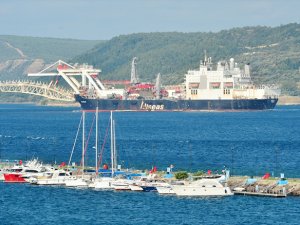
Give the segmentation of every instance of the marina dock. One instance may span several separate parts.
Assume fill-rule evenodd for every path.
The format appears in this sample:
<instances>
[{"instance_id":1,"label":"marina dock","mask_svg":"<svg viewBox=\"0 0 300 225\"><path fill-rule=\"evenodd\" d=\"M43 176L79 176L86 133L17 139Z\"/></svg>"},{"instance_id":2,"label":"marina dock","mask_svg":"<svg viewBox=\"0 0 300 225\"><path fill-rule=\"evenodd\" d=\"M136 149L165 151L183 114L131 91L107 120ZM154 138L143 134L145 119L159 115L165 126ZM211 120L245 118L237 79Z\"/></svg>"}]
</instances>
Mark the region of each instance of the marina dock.
<instances>
[{"instance_id":1,"label":"marina dock","mask_svg":"<svg viewBox=\"0 0 300 225\"><path fill-rule=\"evenodd\" d=\"M270 197L274 197L278 198L287 197L287 194L286 193L278 192L271 193L257 192L241 191L234 191L232 192L236 195L246 195L253 196Z\"/></svg>"},{"instance_id":2,"label":"marina dock","mask_svg":"<svg viewBox=\"0 0 300 225\"><path fill-rule=\"evenodd\" d=\"M273 197L280 198L290 196L300 196L300 178L287 178L287 185L277 185L280 178L276 178L272 177L268 179L260 179L258 176L256 182L252 184L245 184L245 181L249 178L246 176L233 176L229 178L228 183L229 187L232 189L234 194L237 195L259 196L264 197ZM244 190L240 189L244 187Z\"/></svg>"}]
</instances>

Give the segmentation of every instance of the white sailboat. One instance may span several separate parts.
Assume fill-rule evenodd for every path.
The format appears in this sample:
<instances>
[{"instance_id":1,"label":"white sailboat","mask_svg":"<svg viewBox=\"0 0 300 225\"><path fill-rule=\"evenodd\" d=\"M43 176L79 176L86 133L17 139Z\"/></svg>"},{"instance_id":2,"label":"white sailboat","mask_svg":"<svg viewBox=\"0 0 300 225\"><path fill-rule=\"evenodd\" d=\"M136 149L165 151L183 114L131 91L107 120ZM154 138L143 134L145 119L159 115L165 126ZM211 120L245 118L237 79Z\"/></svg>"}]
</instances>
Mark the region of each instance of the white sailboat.
<instances>
[{"instance_id":1,"label":"white sailboat","mask_svg":"<svg viewBox=\"0 0 300 225\"><path fill-rule=\"evenodd\" d=\"M69 179L65 181L65 185L68 187L88 187L90 182L89 177L88 177L84 175L85 161L84 162L85 154L85 112L83 109L82 114L82 169L81 176L79 176L71 177L74 179Z\"/></svg>"},{"instance_id":2,"label":"white sailboat","mask_svg":"<svg viewBox=\"0 0 300 225\"><path fill-rule=\"evenodd\" d=\"M116 151L115 132L115 126L114 121L112 115L112 110L110 116L111 142L111 177L100 177L96 178L93 185L95 189L114 189L113 183L115 182L114 175L114 174L116 170Z\"/></svg>"}]
</instances>

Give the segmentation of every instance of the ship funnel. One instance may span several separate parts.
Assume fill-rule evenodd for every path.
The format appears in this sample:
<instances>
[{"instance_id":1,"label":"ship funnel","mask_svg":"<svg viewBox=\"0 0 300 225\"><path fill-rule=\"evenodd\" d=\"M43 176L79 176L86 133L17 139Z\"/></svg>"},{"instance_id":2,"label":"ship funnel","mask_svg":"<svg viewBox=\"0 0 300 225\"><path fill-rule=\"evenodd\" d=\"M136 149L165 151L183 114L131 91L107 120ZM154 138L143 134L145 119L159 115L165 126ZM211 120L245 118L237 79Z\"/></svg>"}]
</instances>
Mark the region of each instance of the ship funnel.
<instances>
[{"instance_id":1,"label":"ship funnel","mask_svg":"<svg viewBox=\"0 0 300 225\"><path fill-rule=\"evenodd\" d=\"M249 64L245 64L244 70L245 74L245 76L249 77L250 75L250 64L248 63Z\"/></svg>"},{"instance_id":2,"label":"ship funnel","mask_svg":"<svg viewBox=\"0 0 300 225\"><path fill-rule=\"evenodd\" d=\"M235 65L234 60L234 58L230 58L230 70L234 70Z\"/></svg>"},{"instance_id":3,"label":"ship funnel","mask_svg":"<svg viewBox=\"0 0 300 225\"><path fill-rule=\"evenodd\" d=\"M161 76L159 72L156 79L156 86L155 84L156 94L156 99L160 99L161 84Z\"/></svg>"},{"instance_id":4,"label":"ship funnel","mask_svg":"<svg viewBox=\"0 0 300 225\"><path fill-rule=\"evenodd\" d=\"M137 57L134 57L132 61L131 68L131 82L129 83L134 84L139 83L138 75L137 73L136 66L137 62L136 64Z\"/></svg>"}]
</instances>

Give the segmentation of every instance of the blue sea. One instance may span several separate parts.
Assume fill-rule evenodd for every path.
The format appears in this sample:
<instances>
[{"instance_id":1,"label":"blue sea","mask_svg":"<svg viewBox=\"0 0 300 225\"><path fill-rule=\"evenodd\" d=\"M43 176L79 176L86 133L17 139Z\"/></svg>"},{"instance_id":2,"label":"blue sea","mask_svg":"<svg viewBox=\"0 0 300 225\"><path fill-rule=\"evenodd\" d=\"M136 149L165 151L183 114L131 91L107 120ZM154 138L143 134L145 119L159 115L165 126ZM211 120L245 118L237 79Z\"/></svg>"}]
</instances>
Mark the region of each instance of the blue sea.
<instances>
[{"instance_id":1,"label":"blue sea","mask_svg":"<svg viewBox=\"0 0 300 225\"><path fill-rule=\"evenodd\" d=\"M173 164L175 171L185 170L192 172L200 170L220 171L225 167L230 169L232 175L249 175L262 176L267 172L274 176L284 173L286 177L300 177L300 106L277 106L274 110L246 112L113 112L116 128L116 139L118 162L125 168L148 170L155 166L161 171ZM21 184L8 184L0 183L0 224L197 224L300 224L300 197L291 197L280 199L238 196L226 198L180 198L173 196L160 196L155 193L108 192L60 187L39 187ZM23 160L37 158L48 163L68 162L73 147L81 116L80 108L73 107L57 107L1 104L0 109L0 159ZM110 137L105 138L109 123L109 112L99 112L99 127L98 144L103 150L103 163L109 163ZM95 159L95 113L87 113L86 128L86 137L88 141L86 162L93 167ZM79 163L81 156L81 132L79 132L74 151L72 162Z\"/></svg>"}]
</instances>

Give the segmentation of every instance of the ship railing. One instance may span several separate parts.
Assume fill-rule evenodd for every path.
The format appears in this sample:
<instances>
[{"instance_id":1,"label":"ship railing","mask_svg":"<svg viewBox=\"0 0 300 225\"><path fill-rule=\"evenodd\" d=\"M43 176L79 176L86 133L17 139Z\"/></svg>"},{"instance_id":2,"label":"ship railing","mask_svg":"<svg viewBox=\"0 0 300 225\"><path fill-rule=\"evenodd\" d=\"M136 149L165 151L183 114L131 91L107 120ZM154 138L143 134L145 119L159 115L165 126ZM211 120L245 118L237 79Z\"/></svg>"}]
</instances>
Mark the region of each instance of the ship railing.
<instances>
[{"instance_id":1,"label":"ship railing","mask_svg":"<svg viewBox=\"0 0 300 225\"><path fill-rule=\"evenodd\" d=\"M270 84L272 85L236 85L235 88L246 89L265 89L274 90L278 90L279 88L279 86L274 84Z\"/></svg>"}]
</instances>

